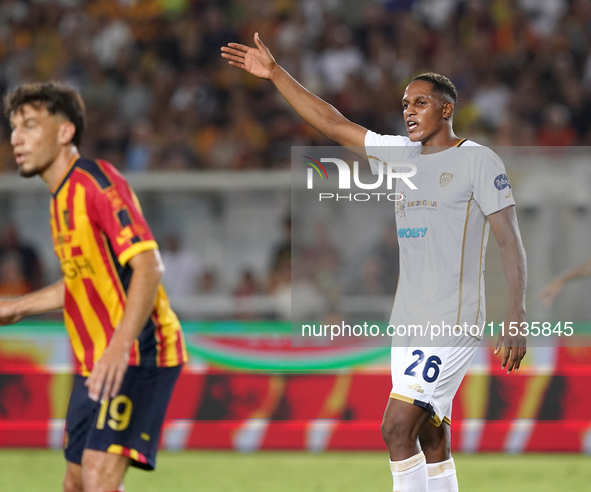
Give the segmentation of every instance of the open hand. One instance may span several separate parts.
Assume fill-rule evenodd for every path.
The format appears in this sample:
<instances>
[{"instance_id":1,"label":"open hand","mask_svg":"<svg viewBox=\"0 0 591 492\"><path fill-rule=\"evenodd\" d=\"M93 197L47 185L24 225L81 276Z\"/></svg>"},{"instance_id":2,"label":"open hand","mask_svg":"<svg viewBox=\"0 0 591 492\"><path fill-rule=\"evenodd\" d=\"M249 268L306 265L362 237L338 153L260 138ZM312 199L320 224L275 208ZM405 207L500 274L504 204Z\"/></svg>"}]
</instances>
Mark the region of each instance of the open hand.
<instances>
[{"instance_id":1,"label":"open hand","mask_svg":"<svg viewBox=\"0 0 591 492\"><path fill-rule=\"evenodd\" d=\"M262 42L256 32L254 35L254 41L257 47L253 48L241 44L233 43L229 43L227 47L221 47L222 57L228 59L230 65L240 68L260 78L266 79L270 79L271 75L276 63L268 48Z\"/></svg>"},{"instance_id":2,"label":"open hand","mask_svg":"<svg viewBox=\"0 0 591 492\"><path fill-rule=\"evenodd\" d=\"M115 344L111 343L95 363L91 372L85 383L89 391L89 397L94 401L104 401L116 396L120 389L122 381L128 366L129 355L127 350L119 345Z\"/></svg>"},{"instance_id":3,"label":"open hand","mask_svg":"<svg viewBox=\"0 0 591 492\"><path fill-rule=\"evenodd\" d=\"M564 286L564 282L558 279L553 281L544 288L536 297L537 299L541 300L544 305L548 308L551 306L555 298L560 292Z\"/></svg>"}]
</instances>

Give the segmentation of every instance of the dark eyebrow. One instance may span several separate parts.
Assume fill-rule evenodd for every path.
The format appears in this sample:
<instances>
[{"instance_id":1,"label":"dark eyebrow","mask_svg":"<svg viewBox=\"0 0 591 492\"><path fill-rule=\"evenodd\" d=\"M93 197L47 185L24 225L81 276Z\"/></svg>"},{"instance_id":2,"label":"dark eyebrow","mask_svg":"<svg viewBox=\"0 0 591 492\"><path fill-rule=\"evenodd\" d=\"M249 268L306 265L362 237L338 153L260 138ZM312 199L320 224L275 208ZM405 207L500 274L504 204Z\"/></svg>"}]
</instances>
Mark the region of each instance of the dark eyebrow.
<instances>
[{"instance_id":1,"label":"dark eyebrow","mask_svg":"<svg viewBox=\"0 0 591 492\"><path fill-rule=\"evenodd\" d=\"M419 95L414 98L415 102L417 100L424 99L428 99L428 96L424 95ZM402 104L404 104L406 102L411 102L408 99L404 98L402 100Z\"/></svg>"}]
</instances>

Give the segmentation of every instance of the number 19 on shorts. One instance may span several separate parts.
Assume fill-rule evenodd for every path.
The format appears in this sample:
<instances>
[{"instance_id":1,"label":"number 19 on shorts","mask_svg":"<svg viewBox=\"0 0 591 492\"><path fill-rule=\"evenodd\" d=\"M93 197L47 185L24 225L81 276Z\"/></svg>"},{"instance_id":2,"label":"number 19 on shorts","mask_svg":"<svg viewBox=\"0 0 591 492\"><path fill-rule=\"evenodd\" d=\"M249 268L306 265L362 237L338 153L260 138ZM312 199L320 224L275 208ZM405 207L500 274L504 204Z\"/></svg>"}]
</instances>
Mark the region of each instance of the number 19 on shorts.
<instances>
[{"instance_id":1,"label":"number 19 on shorts","mask_svg":"<svg viewBox=\"0 0 591 492\"><path fill-rule=\"evenodd\" d=\"M428 357L423 365L423 363L425 356L424 352L417 349L412 352L412 355L417 358L405 369L404 374L414 377L417 377L417 370L421 371L419 366L422 366L422 377L428 384L436 381L440 373L440 366L442 362L440 358L435 355Z\"/></svg>"},{"instance_id":2,"label":"number 19 on shorts","mask_svg":"<svg viewBox=\"0 0 591 492\"><path fill-rule=\"evenodd\" d=\"M112 429L116 431L121 431L126 429L129 425L132 409L132 402L130 398L124 395L119 395L110 400L102 401L97 421L96 428L100 430L104 429L106 423ZM107 421L107 411L110 417Z\"/></svg>"}]
</instances>

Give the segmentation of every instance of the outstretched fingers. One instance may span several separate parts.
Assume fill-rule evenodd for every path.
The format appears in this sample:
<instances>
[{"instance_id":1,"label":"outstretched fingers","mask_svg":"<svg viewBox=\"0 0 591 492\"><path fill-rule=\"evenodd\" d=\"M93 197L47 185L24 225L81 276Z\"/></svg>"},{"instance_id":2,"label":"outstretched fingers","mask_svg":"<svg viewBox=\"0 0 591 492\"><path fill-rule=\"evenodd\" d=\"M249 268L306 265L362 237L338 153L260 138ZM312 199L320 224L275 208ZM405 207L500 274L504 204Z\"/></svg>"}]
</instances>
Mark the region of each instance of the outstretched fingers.
<instances>
[{"instance_id":1,"label":"outstretched fingers","mask_svg":"<svg viewBox=\"0 0 591 492\"><path fill-rule=\"evenodd\" d=\"M245 56L246 52L245 50L241 50L224 46L220 48L222 52L229 53L233 55L241 56Z\"/></svg>"},{"instance_id":2,"label":"outstretched fingers","mask_svg":"<svg viewBox=\"0 0 591 492\"><path fill-rule=\"evenodd\" d=\"M249 50L250 49L248 46L241 44L232 42L227 44L229 48L223 47L222 49L226 48L227 49L233 48L245 52Z\"/></svg>"},{"instance_id":3,"label":"outstretched fingers","mask_svg":"<svg viewBox=\"0 0 591 492\"><path fill-rule=\"evenodd\" d=\"M222 53L222 57L236 61L240 59L244 60L245 54L247 53L242 51L226 47L222 47L221 49Z\"/></svg>"}]
</instances>

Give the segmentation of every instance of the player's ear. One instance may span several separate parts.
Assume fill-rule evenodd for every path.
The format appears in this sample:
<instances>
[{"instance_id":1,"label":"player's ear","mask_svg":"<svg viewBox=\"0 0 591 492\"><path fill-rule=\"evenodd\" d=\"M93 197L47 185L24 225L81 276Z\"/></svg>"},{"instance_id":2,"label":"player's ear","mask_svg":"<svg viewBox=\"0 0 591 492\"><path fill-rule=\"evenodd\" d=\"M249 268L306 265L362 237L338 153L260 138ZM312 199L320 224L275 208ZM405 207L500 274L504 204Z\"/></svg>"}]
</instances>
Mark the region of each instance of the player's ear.
<instances>
[{"instance_id":1,"label":"player's ear","mask_svg":"<svg viewBox=\"0 0 591 492\"><path fill-rule=\"evenodd\" d=\"M451 117L453 113L453 109L454 107L452 103L450 102L445 102L443 105L443 118L448 121Z\"/></svg>"},{"instance_id":2,"label":"player's ear","mask_svg":"<svg viewBox=\"0 0 591 492\"><path fill-rule=\"evenodd\" d=\"M63 121L59 127L58 136L58 140L61 145L65 145L72 142L73 139L76 132L76 128L73 122L67 121Z\"/></svg>"}]
</instances>

